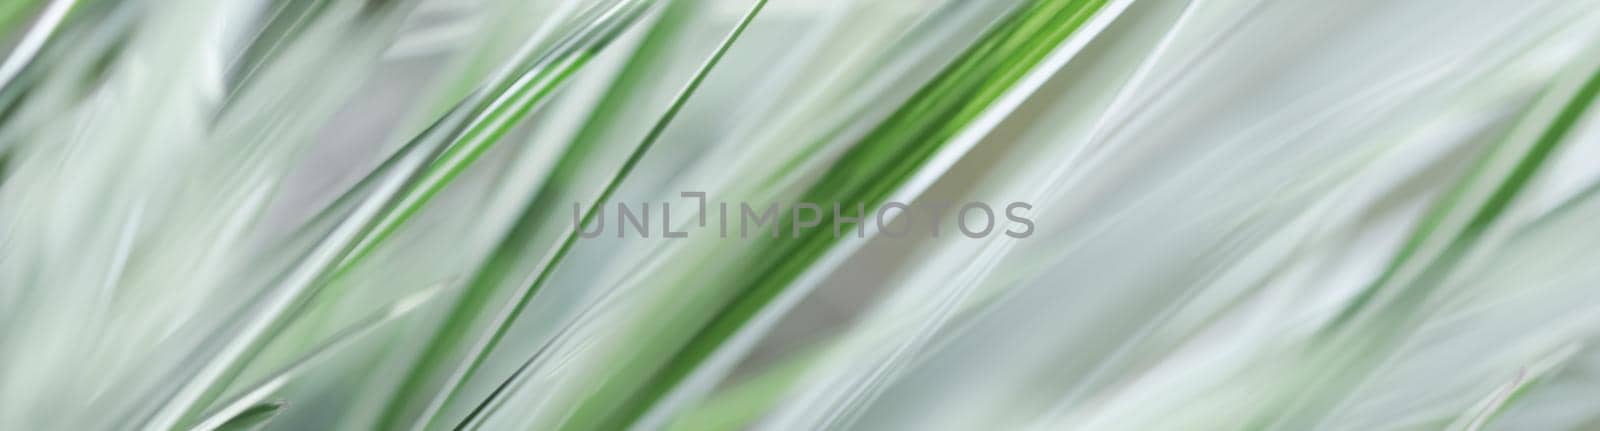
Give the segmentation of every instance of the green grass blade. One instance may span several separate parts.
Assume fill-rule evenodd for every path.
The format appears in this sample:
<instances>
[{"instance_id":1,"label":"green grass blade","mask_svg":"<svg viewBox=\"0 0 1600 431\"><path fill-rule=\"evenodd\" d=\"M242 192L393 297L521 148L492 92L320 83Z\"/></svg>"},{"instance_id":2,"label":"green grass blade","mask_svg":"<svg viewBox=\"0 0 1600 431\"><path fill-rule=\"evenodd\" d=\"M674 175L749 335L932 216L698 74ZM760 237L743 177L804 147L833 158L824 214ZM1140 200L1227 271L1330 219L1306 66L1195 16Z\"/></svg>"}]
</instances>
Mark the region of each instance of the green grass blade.
<instances>
[{"instance_id":1,"label":"green grass blade","mask_svg":"<svg viewBox=\"0 0 1600 431\"><path fill-rule=\"evenodd\" d=\"M1357 296L1323 332L1314 348L1328 363L1304 378L1323 389L1293 398L1291 407L1257 421L1295 425L1319 420L1348 393L1343 391L1376 371L1378 367L1424 319L1426 300L1434 295L1463 260L1479 243L1570 135L1600 97L1600 64L1590 60L1571 65L1568 80L1553 84L1502 142L1480 158L1474 169L1423 218L1407 243L1378 278Z\"/></svg>"},{"instance_id":2,"label":"green grass blade","mask_svg":"<svg viewBox=\"0 0 1600 431\"><path fill-rule=\"evenodd\" d=\"M1103 5L1104 1L1075 1L1049 0L1032 2L1006 19L895 113L844 154L826 176L805 192L800 202L854 204L875 208L932 154L960 131ZM609 425L623 425L635 419L696 368L708 356L837 241L829 232L809 232L798 239L772 239L750 258L750 265L739 269L745 275L737 281L737 298L730 302L643 382L616 382L603 389L597 400L585 405L575 417L606 417ZM787 220L780 224L779 232L790 232L793 224ZM824 211L822 225L833 223L830 211ZM847 228L854 228L852 223L840 223Z\"/></svg>"},{"instance_id":3,"label":"green grass blade","mask_svg":"<svg viewBox=\"0 0 1600 431\"><path fill-rule=\"evenodd\" d=\"M439 286L408 296L396 302L383 307L333 335L309 353L274 372L260 382L253 383L231 400L223 403L197 421L195 429L226 429L241 418L249 416L260 406L272 404L265 400L294 379L305 373L329 357L338 353L352 344L362 340L374 332L409 316L415 311L424 308L443 288Z\"/></svg>"},{"instance_id":4,"label":"green grass blade","mask_svg":"<svg viewBox=\"0 0 1600 431\"><path fill-rule=\"evenodd\" d=\"M607 14L595 16L588 26L570 35L550 53L525 59L482 92L462 103L457 112L444 117L416 139L429 151L405 155L395 175L391 176L327 237L303 258L295 270L281 279L278 289L262 302L259 314L226 342L218 360L199 371L178 395L180 401L167 404L166 413L152 419L155 429L165 429L210 403L243 367L244 362L258 352L331 282L363 259L436 194L569 77L642 14L650 2L616 2ZM175 413L180 405L187 413Z\"/></svg>"},{"instance_id":5,"label":"green grass blade","mask_svg":"<svg viewBox=\"0 0 1600 431\"><path fill-rule=\"evenodd\" d=\"M283 410L285 404L280 402L270 402L252 406L223 423L214 427L196 427L197 431L252 431L261 429L267 425L269 421Z\"/></svg>"},{"instance_id":6,"label":"green grass blade","mask_svg":"<svg viewBox=\"0 0 1600 431\"><path fill-rule=\"evenodd\" d=\"M485 261L477 268L449 313L421 349L421 356L406 375L385 408L383 428L401 428L400 422L409 416L406 412L432 401L437 391L428 386L448 377L460 366L457 362L488 354L470 344L478 340L476 331L487 325L504 324L495 318L495 305L502 302L520 303L537 294L537 289L526 289L520 284L528 275L519 270L519 265L540 260L552 247L541 239L542 230L561 206L558 201L562 187L575 187L580 172L590 165L600 144L596 137L600 130L615 126L622 105L633 103L632 94L651 73L650 67L665 56L664 42L683 25L685 13L693 2L671 2L666 6L665 15L651 29L592 116L563 154L532 199L528 200L517 219ZM509 298L498 300L507 288L515 289ZM462 384L457 379L444 382L452 387Z\"/></svg>"},{"instance_id":7,"label":"green grass blade","mask_svg":"<svg viewBox=\"0 0 1600 431\"><path fill-rule=\"evenodd\" d=\"M491 352L510 329L510 324L518 318L533 296L555 271L577 241L577 232L594 221L598 214L598 209L607 203L653 145L657 142L691 97L704 82L706 78L767 4L767 0L757 0L673 99L671 104L632 152L591 205L587 208L581 221L565 232L556 251L542 264L537 277L497 319L497 323L484 338L476 352ZM467 362L454 380L464 381L475 373L485 357L483 353L469 354ZM436 403L436 409L454 395L459 387L459 383L447 386L447 395ZM481 401L479 406L492 404L497 401L497 396ZM516 380L521 374L511 377Z\"/></svg>"}]
</instances>

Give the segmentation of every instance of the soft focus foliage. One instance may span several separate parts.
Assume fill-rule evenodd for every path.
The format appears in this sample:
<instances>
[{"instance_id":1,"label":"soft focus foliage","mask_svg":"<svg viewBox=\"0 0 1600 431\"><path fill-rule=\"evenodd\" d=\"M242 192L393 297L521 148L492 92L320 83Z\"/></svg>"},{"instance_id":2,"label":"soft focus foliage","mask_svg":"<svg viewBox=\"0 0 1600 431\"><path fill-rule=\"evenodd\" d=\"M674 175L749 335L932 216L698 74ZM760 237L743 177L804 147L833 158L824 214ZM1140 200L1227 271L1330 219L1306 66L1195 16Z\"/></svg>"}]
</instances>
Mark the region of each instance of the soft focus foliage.
<instances>
[{"instance_id":1,"label":"soft focus foliage","mask_svg":"<svg viewBox=\"0 0 1600 431\"><path fill-rule=\"evenodd\" d=\"M1600 0L2 0L0 10L0 430L211 429L682 429L1597 429L1600 419L1600 112ZM614 203L650 204L685 228L725 203L823 205L820 230L780 217L781 237L724 238L705 228L681 239L611 235L585 240L575 224L618 223ZM886 204L1031 203L1032 236L911 235L896 238L827 210L831 202L874 209Z\"/></svg>"}]
</instances>

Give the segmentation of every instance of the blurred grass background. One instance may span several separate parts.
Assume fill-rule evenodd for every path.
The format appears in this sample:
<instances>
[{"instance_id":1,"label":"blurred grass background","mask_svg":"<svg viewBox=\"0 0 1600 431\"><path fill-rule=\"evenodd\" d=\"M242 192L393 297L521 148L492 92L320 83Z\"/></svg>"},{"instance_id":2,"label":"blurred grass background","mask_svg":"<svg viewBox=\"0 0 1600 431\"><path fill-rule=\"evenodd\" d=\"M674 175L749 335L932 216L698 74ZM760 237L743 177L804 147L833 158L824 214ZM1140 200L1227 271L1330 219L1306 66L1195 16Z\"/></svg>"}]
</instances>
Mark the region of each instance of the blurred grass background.
<instances>
[{"instance_id":1,"label":"blurred grass background","mask_svg":"<svg viewBox=\"0 0 1600 431\"><path fill-rule=\"evenodd\" d=\"M1600 4L1590 0L980 0L10 0L0 5L0 224L0 429L1590 429L1596 424L1596 250L1597 134L1592 106L1600 87ZM613 203L671 202L675 222L696 219L686 190L729 203L1032 203L1038 232L1028 238L912 235L833 238L825 227L795 238L730 240L702 230L686 238L573 238L573 212Z\"/></svg>"}]
</instances>

